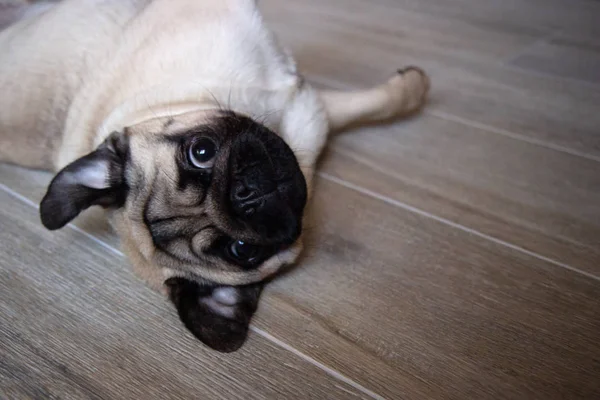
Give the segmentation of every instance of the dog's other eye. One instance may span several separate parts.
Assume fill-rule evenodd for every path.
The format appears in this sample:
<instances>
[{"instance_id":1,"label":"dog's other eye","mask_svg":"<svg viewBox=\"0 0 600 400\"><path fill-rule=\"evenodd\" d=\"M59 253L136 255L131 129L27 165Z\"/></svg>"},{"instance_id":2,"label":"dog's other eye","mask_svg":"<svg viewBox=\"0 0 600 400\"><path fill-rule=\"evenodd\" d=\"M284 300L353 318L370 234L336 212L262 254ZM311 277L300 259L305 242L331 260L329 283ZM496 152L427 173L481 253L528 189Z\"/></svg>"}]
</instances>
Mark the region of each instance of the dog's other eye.
<instances>
[{"instance_id":1,"label":"dog's other eye","mask_svg":"<svg viewBox=\"0 0 600 400\"><path fill-rule=\"evenodd\" d=\"M189 148L188 153L189 162L195 167L201 169L207 169L212 168L217 151L217 146L210 138L203 137L193 142Z\"/></svg>"},{"instance_id":2,"label":"dog's other eye","mask_svg":"<svg viewBox=\"0 0 600 400\"><path fill-rule=\"evenodd\" d=\"M262 247L250 244L246 242L239 240L234 240L229 247L229 252L236 260L244 263L256 261L262 254L264 249Z\"/></svg>"}]
</instances>

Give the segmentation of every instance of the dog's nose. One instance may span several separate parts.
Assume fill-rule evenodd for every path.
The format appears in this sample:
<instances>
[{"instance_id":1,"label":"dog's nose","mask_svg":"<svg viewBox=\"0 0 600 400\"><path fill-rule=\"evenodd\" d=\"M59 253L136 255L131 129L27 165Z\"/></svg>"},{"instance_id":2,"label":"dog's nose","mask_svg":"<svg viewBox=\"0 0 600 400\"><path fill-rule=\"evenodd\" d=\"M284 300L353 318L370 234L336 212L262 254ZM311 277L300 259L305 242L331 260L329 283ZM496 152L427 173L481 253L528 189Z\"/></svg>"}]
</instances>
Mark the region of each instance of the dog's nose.
<instances>
[{"instance_id":1,"label":"dog's nose","mask_svg":"<svg viewBox=\"0 0 600 400\"><path fill-rule=\"evenodd\" d=\"M261 197L272 192L276 189L276 184L273 179L257 171L257 172L246 174L240 177L236 177L232 186L232 200L239 202L242 202L255 199L256 198Z\"/></svg>"},{"instance_id":2,"label":"dog's nose","mask_svg":"<svg viewBox=\"0 0 600 400\"><path fill-rule=\"evenodd\" d=\"M278 189L276 183L270 178L256 172L254 173L247 173L242 176L235 179L231 188L231 202L235 211L238 215L249 216L263 208L266 202L264 198Z\"/></svg>"},{"instance_id":3,"label":"dog's nose","mask_svg":"<svg viewBox=\"0 0 600 400\"><path fill-rule=\"evenodd\" d=\"M292 243L300 235L303 210L306 202L306 184L295 155L283 139L267 128L248 119L249 126L243 129L234 139L231 145L228 163L229 173L228 202L235 221L265 241L273 243Z\"/></svg>"}]
</instances>

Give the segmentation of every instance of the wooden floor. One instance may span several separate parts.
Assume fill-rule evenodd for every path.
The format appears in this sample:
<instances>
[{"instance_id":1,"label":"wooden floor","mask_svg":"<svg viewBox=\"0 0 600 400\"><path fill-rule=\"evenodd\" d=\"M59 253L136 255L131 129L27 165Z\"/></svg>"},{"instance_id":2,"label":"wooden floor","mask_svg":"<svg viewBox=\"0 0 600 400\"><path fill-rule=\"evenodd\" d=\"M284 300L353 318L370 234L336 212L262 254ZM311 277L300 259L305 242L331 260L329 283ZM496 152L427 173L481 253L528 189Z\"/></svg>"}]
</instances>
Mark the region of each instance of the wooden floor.
<instances>
[{"instance_id":1,"label":"wooden floor","mask_svg":"<svg viewBox=\"0 0 600 400\"><path fill-rule=\"evenodd\" d=\"M93 212L67 229L50 234L40 225L36 207L50 176L0 165L0 399L457 399L600 399L600 1L584 0L260 0L269 24L295 53L308 78L322 87L353 88L379 83L403 65L418 64L431 74L433 87L430 104L422 115L387 126L357 130L334 139L322 161L311 216L309 249L300 266L271 284L263 297L248 343L237 354L221 355L204 347L181 327L171 306L133 277L113 236Z\"/></svg>"}]
</instances>

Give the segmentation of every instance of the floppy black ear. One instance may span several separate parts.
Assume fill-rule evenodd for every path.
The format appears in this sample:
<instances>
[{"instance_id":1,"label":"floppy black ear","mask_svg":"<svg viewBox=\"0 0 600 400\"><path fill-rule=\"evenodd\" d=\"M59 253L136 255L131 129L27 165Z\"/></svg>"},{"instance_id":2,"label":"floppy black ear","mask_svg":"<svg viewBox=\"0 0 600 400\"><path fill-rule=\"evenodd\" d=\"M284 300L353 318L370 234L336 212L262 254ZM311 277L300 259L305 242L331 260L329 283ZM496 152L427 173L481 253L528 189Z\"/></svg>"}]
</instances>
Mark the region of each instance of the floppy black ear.
<instances>
[{"instance_id":1,"label":"floppy black ear","mask_svg":"<svg viewBox=\"0 0 600 400\"><path fill-rule=\"evenodd\" d=\"M186 327L202 342L213 349L222 352L232 352L240 348L246 340L251 319L257 308L263 284L261 283L244 286L229 286L205 285L183 278L170 278L165 283L169 289L169 294L178 311L179 317Z\"/></svg>"},{"instance_id":2,"label":"floppy black ear","mask_svg":"<svg viewBox=\"0 0 600 400\"><path fill-rule=\"evenodd\" d=\"M127 138L125 134L114 132L95 151L74 161L59 172L51 182L47 191L40 205L40 214L43 225L48 229L53 230L61 228L73 219L82 211L93 205L100 205L106 207L121 206L124 201L127 189L124 178L124 172L128 151Z\"/></svg>"}]
</instances>

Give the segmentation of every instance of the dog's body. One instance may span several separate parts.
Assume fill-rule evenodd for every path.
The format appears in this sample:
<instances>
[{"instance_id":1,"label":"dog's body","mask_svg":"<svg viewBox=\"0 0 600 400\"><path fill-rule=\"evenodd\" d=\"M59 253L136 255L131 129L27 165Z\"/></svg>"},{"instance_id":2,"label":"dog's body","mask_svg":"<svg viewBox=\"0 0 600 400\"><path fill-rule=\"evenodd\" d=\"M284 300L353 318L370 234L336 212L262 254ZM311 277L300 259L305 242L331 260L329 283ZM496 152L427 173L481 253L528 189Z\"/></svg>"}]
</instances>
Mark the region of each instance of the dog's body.
<instances>
[{"instance_id":1,"label":"dog's body","mask_svg":"<svg viewBox=\"0 0 600 400\"><path fill-rule=\"evenodd\" d=\"M65 0L57 4L45 4L14 13L19 20L0 33L0 113L0 160L30 167L59 171L41 205L42 221L51 229L60 228L84 209L95 204L110 208L110 219L136 272L154 288L167 291L188 328L209 346L225 351L237 349L243 342L260 293L260 282L296 258L301 248L301 222L306 198L311 194L313 169L329 132L355 122L375 121L414 111L423 103L428 87L427 79L419 69L408 69L381 86L361 92L318 92L301 78L291 57L280 47L265 26L253 0ZM213 249L225 237L238 242L232 249L237 257L245 242L260 245L260 256L250 264L234 263Z\"/></svg>"},{"instance_id":2,"label":"dog's body","mask_svg":"<svg viewBox=\"0 0 600 400\"><path fill-rule=\"evenodd\" d=\"M323 108L315 92L307 85L302 88L292 59L282 52L264 26L252 0L197 1L103 0L66 0L15 24L0 37L0 48L5 50L0 68L0 87L8 89L9 96L3 98L0 120L3 134L13 135L8 142L12 146L1 149L3 159L36 167L59 169L96 148L110 133L158 117L168 117L196 110L224 107L258 118L271 128L278 128L284 119L294 119L304 129L295 133L289 124L286 132L277 130L293 148L305 148L310 155L318 154L328 130ZM33 149L41 150L36 160L29 160ZM316 124L309 135L304 127ZM64 24L70 25L68 29L56 29Z\"/></svg>"}]
</instances>

